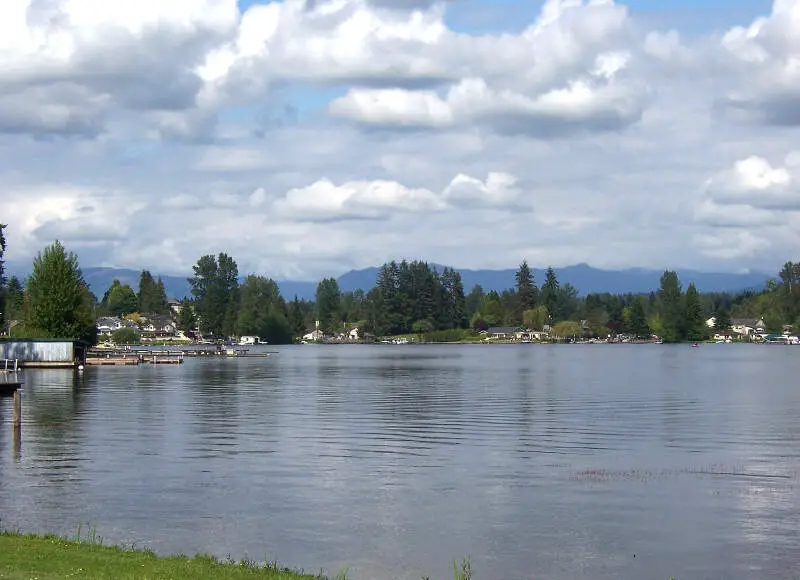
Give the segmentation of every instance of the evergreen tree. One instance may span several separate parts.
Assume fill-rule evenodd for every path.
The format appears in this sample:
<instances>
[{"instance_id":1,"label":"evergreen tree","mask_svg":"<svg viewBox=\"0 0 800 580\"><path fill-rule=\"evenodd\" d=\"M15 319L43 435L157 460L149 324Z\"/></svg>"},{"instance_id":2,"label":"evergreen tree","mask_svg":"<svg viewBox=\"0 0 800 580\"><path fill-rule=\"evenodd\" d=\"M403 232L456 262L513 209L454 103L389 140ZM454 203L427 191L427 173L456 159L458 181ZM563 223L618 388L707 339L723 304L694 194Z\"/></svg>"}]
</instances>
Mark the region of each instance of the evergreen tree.
<instances>
[{"instance_id":1,"label":"evergreen tree","mask_svg":"<svg viewBox=\"0 0 800 580\"><path fill-rule=\"evenodd\" d=\"M5 290L6 303L4 312L8 313L4 316L6 321L21 320L23 316L24 306L24 289L20 281L16 276L12 276L8 281Z\"/></svg>"},{"instance_id":2,"label":"evergreen tree","mask_svg":"<svg viewBox=\"0 0 800 580\"><path fill-rule=\"evenodd\" d=\"M206 255L201 257L193 268L194 276L188 279L194 299L194 305L201 332L217 336L222 336L233 333L235 322L235 314L238 298L238 268L235 261L226 254L220 253L218 258L212 255Z\"/></svg>"},{"instance_id":3,"label":"evergreen tree","mask_svg":"<svg viewBox=\"0 0 800 580\"><path fill-rule=\"evenodd\" d=\"M376 286L367 293L365 299L365 322L362 335L368 334L377 337L388 335L391 331L388 320L387 311L381 289Z\"/></svg>"},{"instance_id":4,"label":"evergreen tree","mask_svg":"<svg viewBox=\"0 0 800 580\"><path fill-rule=\"evenodd\" d=\"M663 328L662 338L664 342L678 342L684 339L684 314L682 288L676 272L672 271L665 271L660 280L660 289L658 293L660 322Z\"/></svg>"},{"instance_id":5,"label":"evergreen tree","mask_svg":"<svg viewBox=\"0 0 800 580\"><path fill-rule=\"evenodd\" d=\"M273 306L279 302L280 298L278 286L273 280L261 276L251 275L246 277L239 289L240 298L237 321L237 330L240 335L252 335L260 337L264 336L269 328L275 313Z\"/></svg>"},{"instance_id":6,"label":"evergreen tree","mask_svg":"<svg viewBox=\"0 0 800 580\"><path fill-rule=\"evenodd\" d=\"M684 317L684 330L686 339L693 341L705 340L707 337L707 328L701 302L698 293L694 284L690 283L687 289L685 297Z\"/></svg>"},{"instance_id":7,"label":"evergreen tree","mask_svg":"<svg viewBox=\"0 0 800 580\"><path fill-rule=\"evenodd\" d=\"M93 345L96 341L96 331L89 290L85 282L75 254L66 251L61 242L57 241L38 254L33 263L33 270L28 282L29 309L24 331L33 335L84 340Z\"/></svg>"},{"instance_id":8,"label":"evergreen tree","mask_svg":"<svg viewBox=\"0 0 800 580\"><path fill-rule=\"evenodd\" d=\"M475 285L465 299L466 315L470 320L480 308L485 297L485 293L483 289L480 285Z\"/></svg>"},{"instance_id":9,"label":"evergreen tree","mask_svg":"<svg viewBox=\"0 0 800 580\"><path fill-rule=\"evenodd\" d=\"M317 320L319 320L321 330L327 334L333 333L342 330L340 314L340 305L341 293L337 282L335 278L325 278L317 286L315 303Z\"/></svg>"},{"instance_id":10,"label":"evergreen tree","mask_svg":"<svg viewBox=\"0 0 800 580\"><path fill-rule=\"evenodd\" d=\"M192 304L188 299L184 299L181 304L181 309L177 319L178 328L185 333L194 331L196 329L197 323L196 317L194 313L194 308Z\"/></svg>"},{"instance_id":11,"label":"evergreen tree","mask_svg":"<svg viewBox=\"0 0 800 580\"><path fill-rule=\"evenodd\" d=\"M533 309L536 305L538 297L538 289L535 283L533 271L529 268L527 261L523 260L515 274L516 288L516 309L517 318L522 322L522 314L527 310Z\"/></svg>"},{"instance_id":12,"label":"evergreen tree","mask_svg":"<svg viewBox=\"0 0 800 580\"><path fill-rule=\"evenodd\" d=\"M492 290L486 296L480 311L482 316L481 317L489 327L493 327L503 325L505 318L505 312L500 295L496 291Z\"/></svg>"},{"instance_id":13,"label":"evergreen tree","mask_svg":"<svg viewBox=\"0 0 800 580\"><path fill-rule=\"evenodd\" d=\"M649 336L651 331L648 324L644 306L644 302L641 297L637 297L630 306L629 314L629 318L627 322L629 332L638 338L646 337Z\"/></svg>"},{"instance_id":14,"label":"evergreen tree","mask_svg":"<svg viewBox=\"0 0 800 580\"><path fill-rule=\"evenodd\" d=\"M724 307L718 309L715 315L715 321L714 328L719 332L725 332L731 329L731 319L729 311Z\"/></svg>"},{"instance_id":15,"label":"evergreen tree","mask_svg":"<svg viewBox=\"0 0 800 580\"><path fill-rule=\"evenodd\" d=\"M541 302L547 309L553 322L561 320L562 316L561 307L559 296L559 283L553 267L548 267L545 276L545 280L541 292Z\"/></svg>"},{"instance_id":16,"label":"evergreen tree","mask_svg":"<svg viewBox=\"0 0 800 580\"><path fill-rule=\"evenodd\" d=\"M161 278L156 282L149 271L145 270L140 274L138 301L138 311L143 314L169 314L169 308L165 289Z\"/></svg>"},{"instance_id":17,"label":"evergreen tree","mask_svg":"<svg viewBox=\"0 0 800 580\"><path fill-rule=\"evenodd\" d=\"M302 304L296 295L289 305L289 311L288 318L291 330L295 337L301 337L305 334L306 328L306 322Z\"/></svg>"}]
</instances>

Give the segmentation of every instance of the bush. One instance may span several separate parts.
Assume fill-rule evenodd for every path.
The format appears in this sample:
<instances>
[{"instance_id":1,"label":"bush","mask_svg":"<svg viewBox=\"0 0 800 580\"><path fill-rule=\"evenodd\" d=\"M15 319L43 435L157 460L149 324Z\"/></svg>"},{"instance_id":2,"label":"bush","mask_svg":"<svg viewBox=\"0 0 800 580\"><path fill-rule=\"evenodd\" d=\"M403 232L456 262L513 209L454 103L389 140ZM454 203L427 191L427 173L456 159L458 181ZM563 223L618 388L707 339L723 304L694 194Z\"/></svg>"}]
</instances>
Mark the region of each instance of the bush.
<instances>
[{"instance_id":1,"label":"bush","mask_svg":"<svg viewBox=\"0 0 800 580\"><path fill-rule=\"evenodd\" d=\"M471 331L460 329L451 329L427 333L423 335L423 342L436 343L440 343L457 342L465 340L468 336L472 334Z\"/></svg>"},{"instance_id":2,"label":"bush","mask_svg":"<svg viewBox=\"0 0 800 580\"><path fill-rule=\"evenodd\" d=\"M127 344L140 344L141 340L141 336L138 330L129 327L125 327L117 330L112 333L112 339L114 343L118 345Z\"/></svg>"}]
</instances>

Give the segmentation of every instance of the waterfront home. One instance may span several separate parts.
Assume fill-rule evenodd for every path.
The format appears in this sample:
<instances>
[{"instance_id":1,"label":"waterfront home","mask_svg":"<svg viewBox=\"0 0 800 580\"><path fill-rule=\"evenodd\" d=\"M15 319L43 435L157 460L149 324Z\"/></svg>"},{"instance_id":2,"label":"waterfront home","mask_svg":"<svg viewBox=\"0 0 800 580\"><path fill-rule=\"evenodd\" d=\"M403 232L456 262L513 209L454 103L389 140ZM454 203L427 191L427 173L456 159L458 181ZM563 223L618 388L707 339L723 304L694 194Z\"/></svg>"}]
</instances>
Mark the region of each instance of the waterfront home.
<instances>
[{"instance_id":1,"label":"waterfront home","mask_svg":"<svg viewBox=\"0 0 800 580\"><path fill-rule=\"evenodd\" d=\"M123 327L122 320L116 317L101 317L96 320L96 328L99 334L110 334L119 329Z\"/></svg>"},{"instance_id":2,"label":"waterfront home","mask_svg":"<svg viewBox=\"0 0 800 580\"><path fill-rule=\"evenodd\" d=\"M259 337L255 336L241 336L239 341L239 345L243 346L248 345L255 345L260 343Z\"/></svg>"},{"instance_id":3,"label":"waterfront home","mask_svg":"<svg viewBox=\"0 0 800 580\"><path fill-rule=\"evenodd\" d=\"M302 340L309 341L321 341L324 337L324 333L318 329L309 332L302 337Z\"/></svg>"},{"instance_id":4,"label":"waterfront home","mask_svg":"<svg viewBox=\"0 0 800 580\"><path fill-rule=\"evenodd\" d=\"M168 299L167 303L172 313L176 316L180 315L182 308L182 303L176 298L172 297Z\"/></svg>"},{"instance_id":5,"label":"waterfront home","mask_svg":"<svg viewBox=\"0 0 800 580\"><path fill-rule=\"evenodd\" d=\"M141 329L143 334L148 338L160 338L171 337L175 335L177 331L177 327L170 317L157 315L149 317L142 327Z\"/></svg>"},{"instance_id":6,"label":"waterfront home","mask_svg":"<svg viewBox=\"0 0 800 580\"><path fill-rule=\"evenodd\" d=\"M765 333L765 324L763 318L757 319L731 319L731 330L735 333L740 335L746 337L756 334L760 335Z\"/></svg>"},{"instance_id":7,"label":"waterfront home","mask_svg":"<svg viewBox=\"0 0 800 580\"><path fill-rule=\"evenodd\" d=\"M516 327L491 327L486 331L487 339L491 340L492 339L507 340L518 339L517 335L522 332L520 328Z\"/></svg>"},{"instance_id":8,"label":"waterfront home","mask_svg":"<svg viewBox=\"0 0 800 580\"><path fill-rule=\"evenodd\" d=\"M350 329L347 336L348 340L353 341L358 341L360 340L359 329L358 327L353 327L355 328Z\"/></svg>"}]
</instances>

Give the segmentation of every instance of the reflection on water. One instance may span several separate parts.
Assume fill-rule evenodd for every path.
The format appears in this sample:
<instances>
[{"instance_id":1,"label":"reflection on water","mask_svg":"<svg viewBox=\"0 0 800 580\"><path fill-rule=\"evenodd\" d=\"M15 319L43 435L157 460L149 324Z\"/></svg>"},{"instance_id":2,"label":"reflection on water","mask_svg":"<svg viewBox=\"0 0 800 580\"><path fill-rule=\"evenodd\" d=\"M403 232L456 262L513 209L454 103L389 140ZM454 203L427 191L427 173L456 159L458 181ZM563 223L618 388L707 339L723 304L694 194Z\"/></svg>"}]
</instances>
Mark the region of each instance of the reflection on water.
<instances>
[{"instance_id":1,"label":"reflection on water","mask_svg":"<svg viewBox=\"0 0 800 580\"><path fill-rule=\"evenodd\" d=\"M188 359L183 365L90 368L83 372L28 371L24 391L21 457L14 459L10 399L0 399L0 522L3 526L73 533L80 522L91 522L108 541L135 543L164 552L207 552L262 559L266 555L308 569L351 567L351 578L362 579L448 577L451 558L470 553L480 579L546 578L787 577L800 565L798 470L800 466L800 390L794 385L800 369L800 349L710 344L699 349L652 345L540 346L316 346L285 347L269 359Z\"/></svg>"}]
</instances>

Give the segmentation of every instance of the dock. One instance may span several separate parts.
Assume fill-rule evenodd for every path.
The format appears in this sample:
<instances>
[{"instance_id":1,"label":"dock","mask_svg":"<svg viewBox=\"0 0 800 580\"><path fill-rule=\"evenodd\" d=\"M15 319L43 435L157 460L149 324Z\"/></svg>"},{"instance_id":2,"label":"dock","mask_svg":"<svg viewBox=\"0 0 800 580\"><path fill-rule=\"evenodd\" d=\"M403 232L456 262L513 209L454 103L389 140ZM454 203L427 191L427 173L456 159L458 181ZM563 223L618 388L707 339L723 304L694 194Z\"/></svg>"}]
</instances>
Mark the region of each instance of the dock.
<instances>
[{"instance_id":1,"label":"dock","mask_svg":"<svg viewBox=\"0 0 800 580\"><path fill-rule=\"evenodd\" d=\"M132 366L142 364L183 364L185 357L231 358L265 358L277 352L251 352L245 348L227 347L215 348L156 349L138 348L95 348L87 350L86 365L101 366Z\"/></svg>"},{"instance_id":2,"label":"dock","mask_svg":"<svg viewBox=\"0 0 800 580\"><path fill-rule=\"evenodd\" d=\"M22 378L21 367L18 360L14 359L0 359L0 396L11 396L22 387L23 382Z\"/></svg>"}]
</instances>

